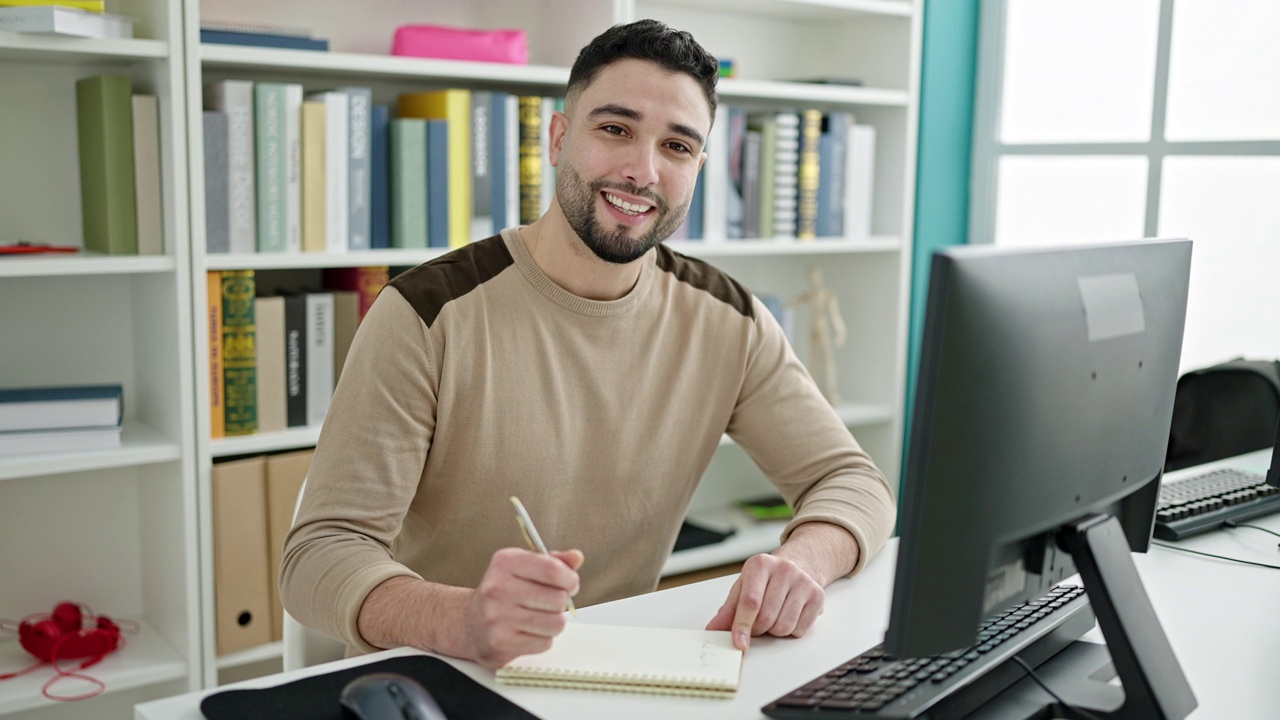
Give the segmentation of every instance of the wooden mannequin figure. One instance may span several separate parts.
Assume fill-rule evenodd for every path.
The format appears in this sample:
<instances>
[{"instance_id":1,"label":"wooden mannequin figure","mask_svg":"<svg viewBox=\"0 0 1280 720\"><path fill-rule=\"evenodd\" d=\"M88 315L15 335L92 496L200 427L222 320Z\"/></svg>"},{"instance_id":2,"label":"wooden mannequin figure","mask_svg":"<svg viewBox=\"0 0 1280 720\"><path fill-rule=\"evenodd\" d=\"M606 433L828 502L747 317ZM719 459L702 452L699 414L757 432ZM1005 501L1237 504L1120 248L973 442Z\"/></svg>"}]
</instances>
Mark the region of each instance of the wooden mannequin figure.
<instances>
[{"instance_id":1,"label":"wooden mannequin figure","mask_svg":"<svg viewBox=\"0 0 1280 720\"><path fill-rule=\"evenodd\" d=\"M836 295L825 288L821 267L812 264L809 269L809 290L787 304L792 308L807 305L813 306L810 321L810 370L827 400L834 406L838 404L839 400L835 362L835 348L844 346L847 334Z\"/></svg>"}]
</instances>

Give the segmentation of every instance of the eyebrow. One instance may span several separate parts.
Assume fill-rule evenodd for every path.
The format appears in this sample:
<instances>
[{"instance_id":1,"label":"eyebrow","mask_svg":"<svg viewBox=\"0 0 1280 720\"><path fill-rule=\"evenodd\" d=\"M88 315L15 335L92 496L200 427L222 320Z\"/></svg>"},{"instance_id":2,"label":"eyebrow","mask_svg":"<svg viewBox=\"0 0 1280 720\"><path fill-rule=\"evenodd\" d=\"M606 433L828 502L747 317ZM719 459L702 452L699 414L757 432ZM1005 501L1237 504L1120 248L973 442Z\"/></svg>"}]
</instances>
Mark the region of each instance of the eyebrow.
<instances>
[{"instance_id":1,"label":"eyebrow","mask_svg":"<svg viewBox=\"0 0 1280 720\"><path fill-rule=\"evenodd\" d=\"M594 119L604 116L616 116L638 121L643 119L642 114L636 110L616 103L608 103L592 109L587 116ZM704 138L698 131L687 125L679 123L672 123L667 126L670 131L684 136L694 141L701 148L704 144Z\"/></svg>"}]
</instances>

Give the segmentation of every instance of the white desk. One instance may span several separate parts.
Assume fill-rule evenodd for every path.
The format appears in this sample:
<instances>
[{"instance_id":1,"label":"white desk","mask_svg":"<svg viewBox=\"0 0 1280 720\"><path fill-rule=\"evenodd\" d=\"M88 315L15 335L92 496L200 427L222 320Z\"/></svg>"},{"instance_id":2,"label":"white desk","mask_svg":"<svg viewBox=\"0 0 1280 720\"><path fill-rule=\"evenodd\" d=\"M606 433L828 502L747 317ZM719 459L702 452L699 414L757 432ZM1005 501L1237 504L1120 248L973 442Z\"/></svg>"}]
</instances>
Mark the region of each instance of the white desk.
<instances>
[{"instance_id":1,"label":"white desk","mask_svg":"<svg viewBox=\"0 0 1280 720\"><path fill-rule=\"evenodd\" d=\"M1199 720L1280 718L1280 623L1280 570L1239 565L1154 547L1148 555L1134 555L1140 574L1200 704L1191 717ZM510 687L495 684L493 674L470 662L450 661L462 671L542 718L678 719L759 718L759 707L880 641L888 618L896 545L895 540L855 579L838 581L828 588L826 610L807 636L800 639L755 638L745 660L741 688L733 700L691 699L617 693ZM726 597L732 576L581 609L576 622L702 628ZM137 705L134 720L202 720L198 704L203 697L226 687L267 687L310 675L418 651L400 649ZM1280 550L1274 537L1255 529L1214 532L1178 544L1182 547L1280 565ZM1270 457L1265 452L1240 457L1235 466L1263 472ZM1280 514L1255 521L1280 533ZM1096 628L1089 637L1101 640ZM1171 474L1173 480L1190 471Z\"/></svg>"}]
</instances>

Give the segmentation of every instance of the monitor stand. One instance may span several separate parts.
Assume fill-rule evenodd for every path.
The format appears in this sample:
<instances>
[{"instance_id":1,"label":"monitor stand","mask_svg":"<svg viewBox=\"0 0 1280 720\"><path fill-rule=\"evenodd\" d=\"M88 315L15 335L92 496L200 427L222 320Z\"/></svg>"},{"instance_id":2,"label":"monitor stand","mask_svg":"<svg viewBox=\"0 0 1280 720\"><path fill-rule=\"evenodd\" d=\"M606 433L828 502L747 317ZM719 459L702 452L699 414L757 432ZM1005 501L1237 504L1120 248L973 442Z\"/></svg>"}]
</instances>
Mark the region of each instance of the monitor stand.
<instances>
[{"instance_id":1,"label":"monitor stand","mask_svg":"<svg viewBox=\"0 0 1280 720\"><path fill-rule=\"evenodd\" d=\"M1078 641L1039 666L1035 671L1070 707L1061 706L1027 677L969 716L985 720L1043 720L1054 718L1124 720L1182 720L1198 705L1134 567L1129 544L1118 521L1109 514L1096 514L1062 527L1057 537L1061 547L1072 554L1107 645ZM1089 714L1075 713L1069 707L1081 708Z\"/></svg>"}]
</instances>

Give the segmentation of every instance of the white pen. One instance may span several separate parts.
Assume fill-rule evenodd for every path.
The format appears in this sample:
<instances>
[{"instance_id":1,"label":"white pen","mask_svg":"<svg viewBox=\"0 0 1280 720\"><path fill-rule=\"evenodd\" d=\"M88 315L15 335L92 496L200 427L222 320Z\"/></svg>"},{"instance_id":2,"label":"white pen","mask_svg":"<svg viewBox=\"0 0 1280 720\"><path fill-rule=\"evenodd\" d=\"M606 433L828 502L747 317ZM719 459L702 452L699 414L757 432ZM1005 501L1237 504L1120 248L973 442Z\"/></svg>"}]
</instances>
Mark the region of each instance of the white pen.
<instances>
[{"instance_id":1,"label":"white pen","mask_svg":"<svg viewBox=\"0 0 1280 720\"><path fill-rule=\"evenodd\" d=\"M545 556L550 556L549 552L521 501L515 495L509 498L516 510L518 523L530 549ZM576 609L571 598L568 598L568 610L576 618Z\"/></svg>"}]
</instances>

